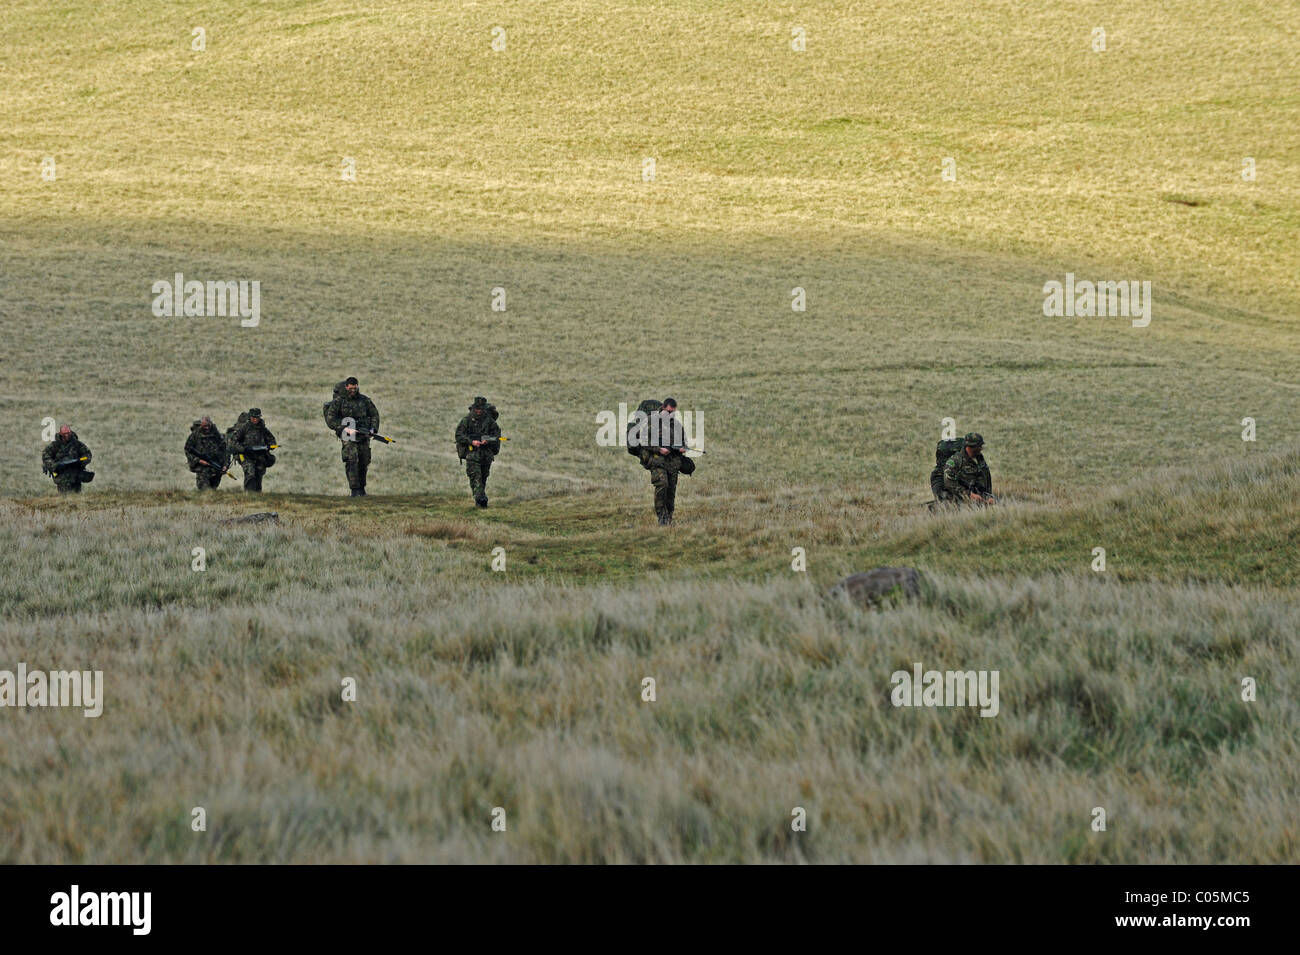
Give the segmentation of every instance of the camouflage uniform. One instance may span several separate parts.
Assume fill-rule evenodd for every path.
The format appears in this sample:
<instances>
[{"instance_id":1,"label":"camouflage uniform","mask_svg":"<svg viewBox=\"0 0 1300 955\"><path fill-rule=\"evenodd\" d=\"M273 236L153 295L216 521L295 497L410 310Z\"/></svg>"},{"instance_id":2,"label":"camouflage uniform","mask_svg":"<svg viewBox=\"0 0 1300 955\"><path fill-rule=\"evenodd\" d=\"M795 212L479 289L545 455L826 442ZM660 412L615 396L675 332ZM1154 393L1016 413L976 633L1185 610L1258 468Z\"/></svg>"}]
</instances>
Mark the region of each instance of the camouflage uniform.
<instances>
[{"instance_id":1,"label":"camouflage uniform","mask_svg":"<svg viewBox=\"0 0 1300 955\"><path fill-rule=\"evenodd\" d=\"M654 413L644 426L641 435L648 444L636 450L643 467L649 470L654 491L654 510L659 523L664 526L672 523L675 509L675 497L679 473L692 474L696 465L678 449L685 446L684 430L680 420L661 411ZM659 452L659 447L671 447L666 455Z\"/></svg>"},{"instance_id":2,"label":"camouflage uniform","mask_svg":"<svg viewBox=\"0 0 1300 955\"><path fill-rule=\"evenodd\" d=\"M185 443L185 452L189 469L195 474L197 490L218 489L225 468L229 462L229 451L225 437L215 423L211 423L207 431L201 426L192 426L190 434ZM203 465L200 459L209 463Z\"/></svg>"},{"instance_id":3,"label":"camouflage uniform","mask_svg":"<svg viewBox=\"0 0 1300 955\"><path fill-rule=\"evenodd\" d=\"M496 421L496 410L483 396L477 396L469 408L469 413L460 422L456 429L455 440L458 456L465 462L471 490L477 506L487 507L486 486L493 460L500 449L500 429ZM474 440L486 441L476 448L469 443Z\"/></svg>"},{"instance_id":4,"label":"camouflage uniform","mask_svg":"<svg viewBox=\"0 0 1300 955\"><path fill-rule=\"evenodd\" d=\"M975 492L986 495L992 495L991 474L981 452L983 444L982 435L971 433L965 436L963 448L951 456L944 467L942 495L940 499L964 503L968 502L970 493ZM974 456L966 454L967 447L975 450Z\"/></svg>"},{"instance_id":5,"label":"camouflage uniform","mask_svg":"<svg viewBox=\"0 0 1300 955\"><path fill-rule=\"evenodd\" d=\"M244 473L243 486L245 491L258 492L262 491L262 479L267 469L275 464L275 457L270 450L270 446L278 443L261 416L260 408L248 411L248 418L237 427L230 438L231 450L240 457L240 463ZM257 423L252 422L253 417L259 419ZM251 450L258 447L264 450Z\"/></svg>"},{"instance_id":6,"label":"camouflage uniform","mask_svg":"<svg viewBox=\"0 0 1300 955\"><path fill-rule=\"evenodd\" d=\"M90 449L78 439L76 433L69 430L66 436L60 435L44 448L42 455L42 470L52 475L58 493L81 493L84 467L90 463L89 459L92 455ZM88 460L62 466L56 467L57 462L72 458L80 459L85 456Z\"/></svg>"},{"instance_id":7,"label":"camouflage uniform","mask_svg":"<svg viewBox=\"0 0 1300 955\"><path fill-rule=\"evenodd\" d=\"M335 397L325 408L325 418L327 425L340 438L342 445L342 457L349 486L354 496L364 496L371 453L369 432L378 432L380 424L379 414L372 400L358 391L356 395L350 396L345 392ZM352 434L343 432L345 427L355 428L360 433Z\"/></svg>"}]
</instances>

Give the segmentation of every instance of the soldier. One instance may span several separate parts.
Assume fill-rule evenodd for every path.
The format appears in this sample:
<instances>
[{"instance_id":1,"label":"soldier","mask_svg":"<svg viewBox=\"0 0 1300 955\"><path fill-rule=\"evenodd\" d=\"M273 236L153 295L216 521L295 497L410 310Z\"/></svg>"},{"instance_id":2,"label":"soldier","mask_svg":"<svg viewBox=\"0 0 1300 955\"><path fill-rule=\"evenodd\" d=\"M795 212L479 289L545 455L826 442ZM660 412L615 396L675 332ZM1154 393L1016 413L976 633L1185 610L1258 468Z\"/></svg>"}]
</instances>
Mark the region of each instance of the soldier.
<instances>
[{"instance_id":1,"label":"soldier","mask_svg":"<svg viewBox=\"0 0 1300 955\"><path fill-rule=\"evenodd\" d=\"M950 457L944 467L943 476L942 500L965 504L981 505L994 503L991 484L991 474L982 454L983 440L980 434L971 432L965 436L962 449Z\"/></svg>"},{"instance_id":2,"label":"soldier","mask_svg":"<svg viewBox=\"0 0 1300 955\"><path fill-rule=\"evenodd\" d=\"M469 413L460 421L455 433L455 441L458 455L465 464L471 490L477 507L485 509L488 505L486 486L494 456L499 453L501 431L496 421L497 415L495 407L489 404L484 396L476 396L468 409Z\"/></svg>"},{"instance_id":3,"label":"soldier","mask_svg":"<svg viewBox=\"0 0 1300 955\"><path fill-rule=\"evenodd\" d=\"M52 476L58 493L81 493L81 484L91 482L94 473L85 470L91 459L92 453L67 424L59 429L55 439L44 448L42 455L42 472Z\"/></svg>"},{"instance_id":4,"label":"soldier","mask_svg":"<svg viewBox=\"0 0 1300 955\"><path fill-rule=\"evenodd\" d=\"M684 454L686 444L682 422L676 417L677 401L670 397L664 399L659 409L651 414L649 420L643 424L638 454L643 466L650 471L654 495L654 509L660 526L672 525L675 506L675 497L679 473L690 474L695 471L695 462Z\"/></svg>"},{"instance_id":5,"label":"soldier","mask_svg":"<svg viewBox=\"0 0 1300 955\"><path fill-rule=\"evenodd\" d=\"M359 392L358 381L354 376L345 380L343 393L336 395L324 410L326 424L342 441L342 457L352 497L365 496L367 472L371 457L370 437L379 430L380 418L375 405L367 396Z\"/></svg>"},{"instance_id":6,"label":"soldier","mask_svg":"<svg viewBox=\"0 0 1300 955\"><path fill-rule=\"evenodd\" d=\"M205 415L199 419L197 427L193 426L185 445L185 452L189 468L195 474L197 490L218 489L222 477L229 469L229 452L225 438L209 416Z\"/></svg>"},{"instance_id":7,"label":"soldier","mask_svg":"<svg viewBox=\"0 0 1300 955\"><path fill-rule=\"evenodd\" d=\"M260 408L250 408L246 420L237 427L230 438L231 450L238 455L244 473L243 486L245 491L261 492L263 475L277 461L271 451L276 444L276 439L266 426Z\"/></svg>"}]
</instances>

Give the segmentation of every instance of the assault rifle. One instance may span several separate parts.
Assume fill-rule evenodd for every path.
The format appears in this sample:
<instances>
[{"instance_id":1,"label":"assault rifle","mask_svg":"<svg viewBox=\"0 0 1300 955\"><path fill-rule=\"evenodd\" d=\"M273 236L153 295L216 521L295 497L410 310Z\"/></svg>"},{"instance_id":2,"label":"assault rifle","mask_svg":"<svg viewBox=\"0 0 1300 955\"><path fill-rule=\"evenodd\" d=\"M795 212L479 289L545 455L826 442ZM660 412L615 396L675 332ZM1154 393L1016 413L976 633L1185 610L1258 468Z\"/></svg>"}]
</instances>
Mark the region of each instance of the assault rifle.
<instances>
[{"instance_id":1,"label":"assault rifle","mask_svg":"<svg viewBox=\"0 0 1300 955\"><path fill-rule=\"evenodd\" d=\"M89 456L80 456L82 457L71 456L55 462L48 472L57 477L60 469L73 466L81 468L84 468L84 462L89 461Z\"/></svg>"},{"instance_id":2,"label":"assault rifle","mask_svg":"<svg viewBox=\"0 0 1300 955\"><path fill-rule=\"evenodd\" d=\"M369 438L373 438L386 444L395 443L395 440L384 436L372 429L368 431L354 428L343 428L340 433L345 432Z\"/></svg>"},{"instance_id":3,"label":"assault rifle","mask_svg":"<svg viewBox=\"0 0 1300 955\"><path fill-rule=\"evenodd\" d=\"M198 459L200 464L208 467L218 469L221 475L226 475L233 464L233 461L229 462L223 466L218 465L201 458Z\"/></svg>"},{"instance_id":4,"label":"assault rifle","mask_svg":"<svg viewBox=\"0 0 1300 955\"><path fill-rule=\"evenodd\" d=\"M272 445L250 446L245 448L246 452L269 452L282 446L278 444L270 444ZM241 466L245 460L245 452L237 452L237 456Z\"/></svg>"}]
</instances>

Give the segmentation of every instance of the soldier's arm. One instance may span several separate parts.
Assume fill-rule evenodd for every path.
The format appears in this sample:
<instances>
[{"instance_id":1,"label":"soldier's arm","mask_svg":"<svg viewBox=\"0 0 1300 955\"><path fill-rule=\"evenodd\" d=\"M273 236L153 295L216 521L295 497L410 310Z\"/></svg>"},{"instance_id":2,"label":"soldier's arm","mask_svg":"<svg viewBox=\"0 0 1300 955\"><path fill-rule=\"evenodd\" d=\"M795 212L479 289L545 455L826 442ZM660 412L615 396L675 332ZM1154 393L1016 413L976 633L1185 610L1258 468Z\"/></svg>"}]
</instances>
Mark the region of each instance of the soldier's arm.
<instances>
[{"instance_id":1,"label":"soldier's arm","mask_svg":"<svg viewBox=\"0 0 1300 955\"><path fill-rule=\"evenodd\" d=\"M461 419L455 431L455 442L457 446L468 445L469 439L467 429L469 419L467 415L466 417Z\"/></svg>"},{"instance_id":2,"label":"soldier's arm","mask_svg":"<svg viewBox=\"0 0 1300 955\"><path fill-rule=\"evenodd\" d=\"M367 411L371 422L370 426L371 430L378 432L380 429L380 418L376 407L373 401L367 398Z\"/></svg>"},{"instance_id":3,"label":"soldier's arm","mask_svg":"<svg viewBox=\"0 0 1300 955\"><path fill-rule=\"evenodd\" d=\"M277 442L272 432L269 431L269 429L265 429L266 441L265 443L268 445L268 451L270 446L277 444Z\"/></svg>"},{"instance_id":4,"label":"soldier's arm","mask_svg":"<svg viewBox=\"0 0 1300 955\"><path fill-rule=\"evenodd\" d=\"M78 456L86 458L85 464L90 464L93 455L88 446L81 442L80 446L82 454Z\"/></svg>"},{"instance_id":5,"label":"soldier's arm","mask_svg":"<svg viewBox=\"0 0 1300 955\"><path fill-rule=\"evenodd\" d=\"M47 470L51 468L54 460L53 449L54 451L53 445L49 445L42 451L42 462L43 468Z\"/></svg>"},{"instance_id":6,"label":"soldier's arm","mask_svg":"<svg viewBox=\"0 0 1300 955\"><path fill-rule=\"evenodd\" d=\"M945 490L952 492L958 492L963 489L958 479L956 460L955 456L947 462L944 468L943 475L943 482Z\"/></svg>"}]
</instances>

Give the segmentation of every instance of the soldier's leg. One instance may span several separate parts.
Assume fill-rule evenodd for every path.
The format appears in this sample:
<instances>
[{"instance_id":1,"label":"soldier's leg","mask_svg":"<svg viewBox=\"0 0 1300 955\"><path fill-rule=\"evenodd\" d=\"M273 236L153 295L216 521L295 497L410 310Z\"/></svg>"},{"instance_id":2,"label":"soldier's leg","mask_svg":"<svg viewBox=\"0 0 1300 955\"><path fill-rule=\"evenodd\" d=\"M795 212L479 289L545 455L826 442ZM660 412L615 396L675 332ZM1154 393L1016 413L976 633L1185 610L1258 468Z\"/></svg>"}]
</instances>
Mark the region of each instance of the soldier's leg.
<instances>
[{"instance_id":1,"label":"soldier's leg","mask_svg":"<svg viewBox=\"0 0 1300 955\"><path fill-rule=\"evenodd\" d=\"M481 495L480 489L481 475L479 456L476 451L471 450L466 457L466 472L472 496L477 501Z\"/></svg>"},{"instance_id":2,"label":"soldier's leg","mask_svg":"<svg viewBox=\"0 0 1300 955\"><path fill-rule=\"evenodd\" d=\"M371 459L371 445L367 442L358 446L358 466L359 486L362 493L364 494L367 482L368 466Z\"/></svg>"},{"instance_id":3,"label":"soldier's leg","mask_svg":"<svg viewBox=\"0 0 1300 955\"><path fill-rule=\"evenodd\" d=\"M668 484L667 482L666 509L668 520L671 522L673 518L675 509L675 497L679 475L677 467L667 469Z\"/></svg>"},{"instance_id":4,"label":"soldier's leg","mask_svg":"<svg viewBox=\"0 0 1300 955\"><path fill-rule=\"evenodd\" d=\"M486 488L494 456L491 452L483 452L481 456L482 457L481 468L481 480L480 485L483 496L486 498Z\"/></svg>"},{"instance_id":5,"label":"soldier's leg","mask_svg":"<svg viewBox=\"0 0 1300 955\"><path fill-rule=\"evenodd\" d=\"M666 523L668 519L667 501L668 497L668 471L662 467L652 467L650 471L652 484L654 488L654 507L656 516L661 523Z\"/></svg>"},{"instance_id":6,"label":"soldier's leg","mask_svg":"<svg viewBox=\"0 0 1300 955\"><path fill-rule=\"evenodd\" d=\"M357 464L358 450L356 442L344 440L342 444L342 458L349 487L355 493L359 488Z\"/></svg>"},{"instance_id":7,"label":"soldier's leg","mask_svg":"<svg viewBox=\"0 0 1300 955\"><path fill-rule=\"evenodd\" d=\"M250 492L260 492L262 489L262 478L263 470L259 465L249 461L244 471L243 484L244 490Z\"/></svg>"}]
</instances>

